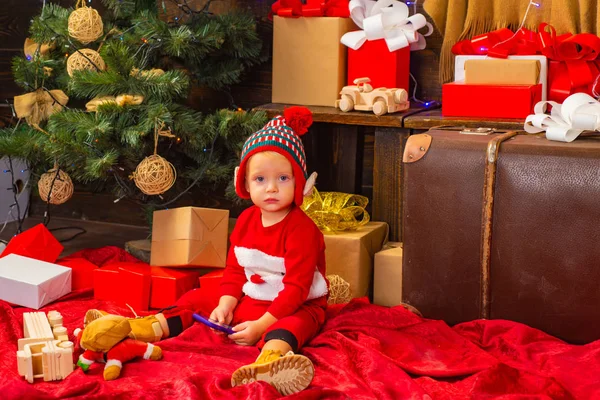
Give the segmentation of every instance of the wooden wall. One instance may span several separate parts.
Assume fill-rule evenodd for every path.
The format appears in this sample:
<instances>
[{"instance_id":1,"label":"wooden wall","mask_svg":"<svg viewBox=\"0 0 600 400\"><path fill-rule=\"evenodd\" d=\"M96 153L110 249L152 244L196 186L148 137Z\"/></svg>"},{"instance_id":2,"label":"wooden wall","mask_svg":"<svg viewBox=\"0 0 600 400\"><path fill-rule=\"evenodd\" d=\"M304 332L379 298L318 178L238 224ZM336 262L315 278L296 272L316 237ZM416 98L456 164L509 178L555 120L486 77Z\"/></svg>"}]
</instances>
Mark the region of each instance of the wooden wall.
<instances>
[{"instance_id":1,"label":"wooden wall","mask_svg":"<svg viewBox=\"0 0 600 400\"><path fill-rule=\"evenodd\" d=\"M31 18L40 12L43 0L0 0L3 4L0 8L0 126L10 120L10 111L7 100L11 102L14 96L22 93L21 89L14 84L10 69L11 58L22 53L22 46L27 33ZM63 206L53 208L54 215L86 219L105 220L131 224L143 224L145 221L136 204L123 201L115 206L112 194L93 192L88 188L80 188L73 199ZM441 45L441 36L436 32L427 39L427 49L411 53L411 70L418 83L416 97L422 100L441 100L441 86L438 79L438 63ZM270 57L267 62L249 69L240 83L231 88L231 96L237 106L248 109L271 101L271 62ZM234 8L250 11L257 19L257 31L262 38L267 54L271 55L272 39L272 24L267 18L273 0L213 0L210 5L210 11L217 13L226 12ZM374 134L373 129L359 128L364 139L362 156L361 193L371 198L373 181L373 150ZM189 99L190 105L197 109L203 109L230 106L229 95L201 88L194 88ZM232 208L234 217L239 209L226 200L219 192L209 197L200 197L196 194L192 194L183 199L183 203L217 207ZM167 12L165 18L171 19L183 16L182 11L169 0L164 0ZM32 200L32 214L42 215L46 208L35 195ZM187 5L196 10L203 8L207 0L187 0ZM46 0L67 7L75 4L76 0ZM92 0L90 4L101 12L103 6L101 0ZM327 171L327 165L313 165L312 169ZM335 182L332 181L324 190L335 190ZM422 7L418 4L417 11L423 13ZM325 148L332 143L324 142ZM162 0L157 0L161 6ZM204 189L199 192L207 193ZM411 82L411 96L413 87Z\"/></svg>"}]
</instances>

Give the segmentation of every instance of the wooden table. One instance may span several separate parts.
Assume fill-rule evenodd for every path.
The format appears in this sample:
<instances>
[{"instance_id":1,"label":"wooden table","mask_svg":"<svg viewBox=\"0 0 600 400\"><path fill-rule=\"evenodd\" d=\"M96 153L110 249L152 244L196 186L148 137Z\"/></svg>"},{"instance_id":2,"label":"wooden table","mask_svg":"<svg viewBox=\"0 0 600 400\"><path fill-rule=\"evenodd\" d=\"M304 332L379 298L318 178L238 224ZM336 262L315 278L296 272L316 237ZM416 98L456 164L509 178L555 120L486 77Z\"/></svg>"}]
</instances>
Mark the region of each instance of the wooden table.
<instances>
[{"instance_id":1,"label":"wooden table","mask_svg":"<svg viewBox=\"0 0 600 400\"><path fill-rule=\"evenodd\" d=\"M439 108L438 109L424 110L416 114L407 117L404 120L403 128L414 130L429 130L430 128L444 126L444 127L485 128L493 128L501 130L523 130L524 119L487 119L483 120L479 118L459 117L443 117Z\"/></svg>"},{"instance_id":2,"label":"wooden table","mask_svg":"<svg viewBox=\"0 0 600 400\"><path fill-rule=\"evenodd\" d=\"M484 120L472 118L443 118L439 109L412 108L402 113L397 113L378 117L371 113L363 112L344 112L332 107L324 107L310 106L315 124L310 134L303 138L306 149L308 165L319 173L319 186L330 190L360 194L364 151L363 152L364 135L360 127L375 127L374 140L373 173L372 220L387 222L390 227L389 241L402 241L402 176L403 172L402 157L405 143L410 135L426 131L433 127L480 128L511 129L522 130L524 120ZM271 117L283 114L284 108L292 106L281 104L265 104L254 109L264 111Z\"/></svg>"}]
</instances>

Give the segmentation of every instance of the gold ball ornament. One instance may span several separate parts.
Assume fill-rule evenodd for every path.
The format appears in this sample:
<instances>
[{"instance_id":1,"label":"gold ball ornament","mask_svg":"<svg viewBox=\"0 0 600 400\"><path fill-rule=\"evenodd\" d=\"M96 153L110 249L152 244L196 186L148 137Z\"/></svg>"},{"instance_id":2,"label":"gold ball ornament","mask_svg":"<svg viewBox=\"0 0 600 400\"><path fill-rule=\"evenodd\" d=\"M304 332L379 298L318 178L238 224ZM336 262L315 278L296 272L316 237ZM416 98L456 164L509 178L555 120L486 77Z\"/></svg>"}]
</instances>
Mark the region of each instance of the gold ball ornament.
<instances>
[{"instance_id":1,"label":"gold ball ornament","mask_svg":"<svg viewBox=\"0 0 600 400\"><path fill-rule=\"evenodd\" d=\"M62 170L58 170L58 176L57 173L57 169L53 168L41 176L38 182L38 189L40 197L45 202L56 205L59 205L64 203L71 198L74 189L72 181L69 175Z\"/></svg>"},{"instance_id":2,"label":"gold ball ornament","mask_svg":"<svg viewBox=\"0 0 600 400\"><path fill-rule=\"evenodd\" d=\"M106 69L106 65L99 53L94 50L85 48L87 49L82 49L71 54L67 60L67 71L70 77L74 71L83 70L95 70L96 67L102 71Z\"/></svg>"},{"instance_id":3,"label":"gold ball ornament","mask_svg":"<svg viewBox=\"0 0 600 400\"><path fill-rule=\"evenodd\" d=\"M330 283L328 304L343 304L348 303L352 299L352 295L350 289L350 284L338 275L332 275L327 275L327 279Z\"/></svg>"},{"instance_id":4,"label":"gold ball ornament","mask_svg":"<svg viewBox=\"0 0 600 400\"><path fill-rule=\"evenodd\" d=\"M174 166L168 161L162 157L156 154L146 157L146 158L140 162L133 173L132 178L137 186L144 194L151 195L159 195L165 192L171 188L175 182L176 178L176 171Z\"/></svg>"},{"instance_id":5,"label":"gold ball ornament","mask_svg":"<svg viewBox=\"0 0 600 400\"><path fill-rule=\"evenodd\" d=\"M96 40L103 34L103 24L102 19L97 11L90 7L85 6L78 8L71 13L68 19L68 31L70 36L82 43L87 44Z\"/></svg>"}]
</instances>

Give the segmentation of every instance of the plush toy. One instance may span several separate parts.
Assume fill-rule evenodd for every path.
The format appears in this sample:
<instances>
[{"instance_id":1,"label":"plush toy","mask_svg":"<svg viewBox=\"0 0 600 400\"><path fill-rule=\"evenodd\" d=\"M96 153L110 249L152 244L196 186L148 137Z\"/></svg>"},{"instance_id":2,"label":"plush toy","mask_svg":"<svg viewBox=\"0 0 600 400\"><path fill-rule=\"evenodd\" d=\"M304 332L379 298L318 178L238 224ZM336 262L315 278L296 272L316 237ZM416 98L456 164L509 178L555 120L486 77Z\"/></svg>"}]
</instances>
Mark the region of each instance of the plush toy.
<instances>
[{"instance_id":1,"label":"plush toy","mask_svg":"<svg viewBox=\"0 0 600 400\"><path fill-rule=\"evenodd\" d=\"M192 315L194 313L190 310L172 307L174 308L165 309L156 314L142 317L126 318L131 328L129 335L128 333L129 338L148 343L153 343L170 337L174 337L178 335L194 323ZM104 311L96 309L91 309L86 312L84 319L84 328L93 321L109 314Z\"/></svg>"},{"instance_id":2,"label":"plush toy","mask_svg":"<svg viewBox=\"0 0 600 400\"><path fill-rule=\"evenodd\" d=\"M132 339L129 336L132 330L129 319L115 315L96 315L96 318L88 322L83 330L75 330L80 347L84 350L77 363L85 373L95 361L106 362L103 374L105 380L113 380L119 377L124 363L140 356L145 359L158 360L162 358L162 351L158 346L138 340Z\"/></svg>"}]
</instances>

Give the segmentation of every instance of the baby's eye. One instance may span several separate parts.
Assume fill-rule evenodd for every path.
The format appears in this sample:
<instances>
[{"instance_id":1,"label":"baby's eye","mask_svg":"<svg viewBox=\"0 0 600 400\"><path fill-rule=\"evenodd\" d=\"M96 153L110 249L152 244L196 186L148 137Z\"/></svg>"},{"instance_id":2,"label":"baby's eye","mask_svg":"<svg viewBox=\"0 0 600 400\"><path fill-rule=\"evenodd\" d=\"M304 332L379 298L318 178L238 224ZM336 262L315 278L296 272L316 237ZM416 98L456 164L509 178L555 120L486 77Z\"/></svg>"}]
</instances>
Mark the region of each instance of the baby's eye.
<instances>
[{"instance_id":1,"label":"baby's eye","mask_svg":"<svg viewBox=\"0 0 600 400\"><path fill-rule=\"evenodd\" d=\"M279 180L282 182L284 182L290 179L289 178L289 177L285 175L281 175L283 176L280 176Z\"/></svg>"},{"instance_id":2,"label":"baby's eye","mask_svg":"<svg viewBox=\"0 0 600 400\"><path fill-rule=\"evenodd\" d=\"M264 177L262 176L258 176L254 179L258 182L261 183L264 181Z\"/></svg>"}]
</instances>

